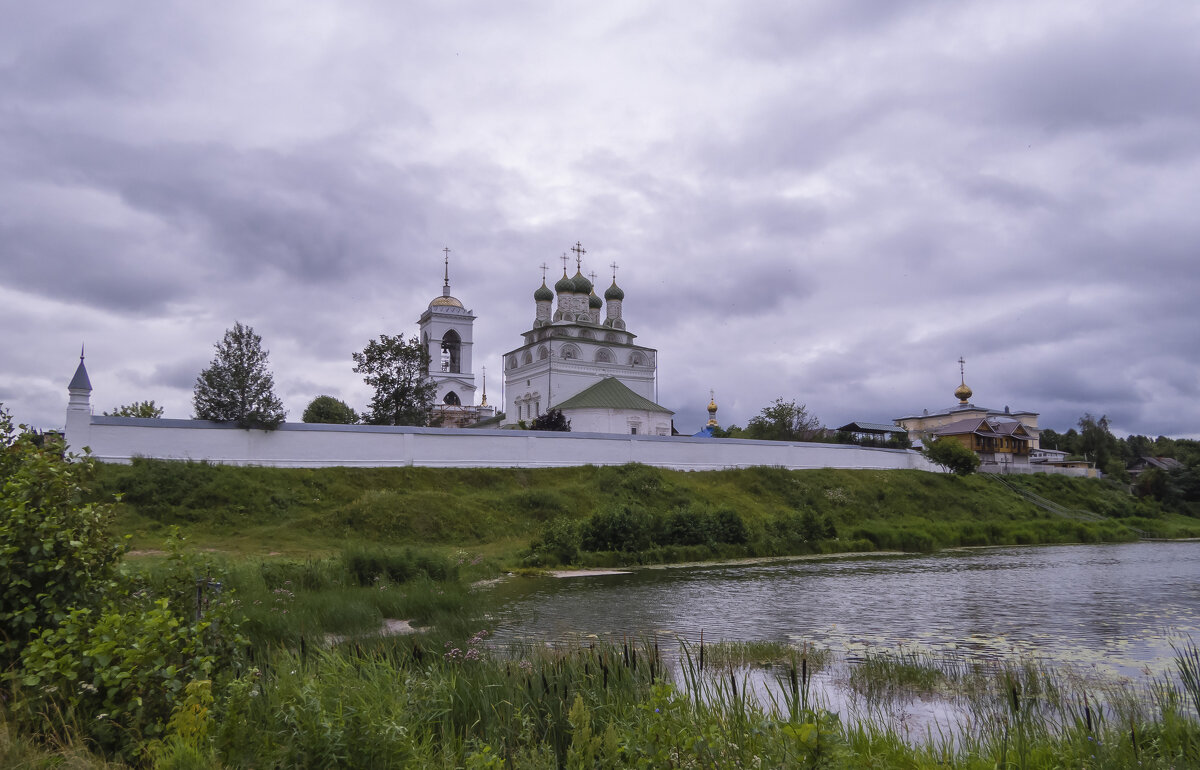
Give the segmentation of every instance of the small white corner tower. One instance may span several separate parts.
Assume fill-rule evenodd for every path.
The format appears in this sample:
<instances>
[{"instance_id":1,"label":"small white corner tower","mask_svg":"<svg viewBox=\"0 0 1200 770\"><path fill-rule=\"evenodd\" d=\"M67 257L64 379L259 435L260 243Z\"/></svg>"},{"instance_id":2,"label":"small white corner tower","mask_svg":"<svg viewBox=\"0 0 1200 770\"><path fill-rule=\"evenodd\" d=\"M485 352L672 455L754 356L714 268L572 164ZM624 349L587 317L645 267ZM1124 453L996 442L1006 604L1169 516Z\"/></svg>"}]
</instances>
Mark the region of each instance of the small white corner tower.
<instances>
[{"instance_id":1,"label":"small white corner tower","mask_svg":"<svg viewBox=\"0 0 1200 770\"><path fill-rule=\"evenodd\" d=\"M418 321L421 342L429 352L430 362L429 376L436 385L435 405L458 406L474 406L476 388L472 366L472 332L475 315L451 294L448 272L448 257L450 250L446 247L444 284L442 294L432 300Z\"/></svg>"},{"instance_id":2,"label":"small white corner tower","mask_svg":"<svg viewBox=\"0 0 1200 770\"><path fill-rule=\"evenodd\" d=\"M84 352L81 347L80 361L73 377L68 386L69 399L67 408L64 433L68 452L81 453L89 442L92 415L90 401L91 385L84 362Z\"/></svg>"}]
</instances>

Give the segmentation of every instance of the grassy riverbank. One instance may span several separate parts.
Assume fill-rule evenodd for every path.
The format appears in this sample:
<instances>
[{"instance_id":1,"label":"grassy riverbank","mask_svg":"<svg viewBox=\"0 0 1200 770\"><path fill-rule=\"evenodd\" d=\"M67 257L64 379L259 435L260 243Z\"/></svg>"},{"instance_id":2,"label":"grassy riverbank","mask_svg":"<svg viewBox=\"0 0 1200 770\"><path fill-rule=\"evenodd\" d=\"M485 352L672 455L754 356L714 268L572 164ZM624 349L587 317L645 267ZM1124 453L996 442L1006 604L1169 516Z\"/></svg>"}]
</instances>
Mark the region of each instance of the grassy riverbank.
<instances>
[{"instance_id":1,"label":"grassy riverbank","mask_svg":"<svg viewBox=\"0 0 1200 770\"><path fill-rule=\"evenodd\" d=\"M1200 762L1196 649L1181 650L1179 660L1184 685L1161 679L1135 685L1099 684L1025 660L976 664L877 652L850 667L849 682L858 704L853 713L831 711L813 685L814 676L832 663L827 653L780 647L763 669L762 651L726 644L705 656L696 646L682 649L682 669L675 682L656 642L490 650L483 629L472 632L354 641L334 647L273 647L227 671L222 678L190 684L180 696L166 730L157 737L128 736L124 756L131 765L164 768L309 767L520 768L980 768L1184 768ZM0 708L0 764L27 767L126 767L96 751L95 723L111 717L79 709L67 725L23 714L19 688L14 712ZM893 716L934 692L958 714L915 734ZM738 663L755 660L756 670Z\"/></svg>"},{"instance_id":2,"label":"grassy riverbank","mask_svg":"<svg viewBox=\"0 0 1200 770\"><path fill-rule=\"evenodd\" d=\"M1084 509L1104 518L1094 522L1049 513L988 476L958 477L914 471L785 470L762 468L696 473L666 471L639 465L528 470L392 468L279 469L140 460L130 466L101 466L95 494L100 501L120 494L118 528L131 535L136 549L160 549L171 525L179 525L197 547L248 555L318 556L338 552L348 540L469 551L502 566L548 566L560 563L591 565L873 550L925 551L960 546L1132 540L1141 537L1200 537L1200 520L1165 511L1155 502L1133 498L1121 487L1103 481L1052 476L1009 477L1008 481L1068 509ZM612 527L632 527L632 534L611 534Z\"/></svg>"}]
</instances>

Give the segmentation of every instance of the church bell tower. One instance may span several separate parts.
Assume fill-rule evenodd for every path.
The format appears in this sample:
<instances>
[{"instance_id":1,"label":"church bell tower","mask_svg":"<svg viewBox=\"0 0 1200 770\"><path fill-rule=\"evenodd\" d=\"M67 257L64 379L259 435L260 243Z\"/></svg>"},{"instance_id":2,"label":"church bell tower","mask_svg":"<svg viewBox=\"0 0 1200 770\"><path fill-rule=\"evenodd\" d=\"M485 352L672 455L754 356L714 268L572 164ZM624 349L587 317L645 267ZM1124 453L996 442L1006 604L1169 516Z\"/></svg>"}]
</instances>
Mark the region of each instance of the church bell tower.
<instances>
[{"instance_id":1,"label":"church bell tower","mask_svg":"<svg viewBox=\"0 0 1200 770\"><path fill-rule=\"evenodd\" d=\"M445 268L443 292L433 299L418 321L421 342L427 349L430 359L429 377L436 385L435 406L474 406L476 388L472 365L472 330L475 317L472 312L464 307L461 301L451 295L448 268L449 248L444 248Z\"/></svg>"}]
</instances>

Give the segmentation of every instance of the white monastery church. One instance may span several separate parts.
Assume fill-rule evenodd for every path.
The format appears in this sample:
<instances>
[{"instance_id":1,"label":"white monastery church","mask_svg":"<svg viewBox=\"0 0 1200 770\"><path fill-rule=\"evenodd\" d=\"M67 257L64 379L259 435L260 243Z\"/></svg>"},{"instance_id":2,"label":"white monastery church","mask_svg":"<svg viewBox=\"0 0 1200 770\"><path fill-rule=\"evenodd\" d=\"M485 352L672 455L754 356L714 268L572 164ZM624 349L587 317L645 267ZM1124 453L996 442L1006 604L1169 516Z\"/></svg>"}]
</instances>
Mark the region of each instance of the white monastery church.
<instances>
[{"instance_id":1,"label":"white monastery church","mask_svg":"<svg viewBox=\"0 0 1200 770\"><path fill-rule=\"evenodd\" d=\"M505 397L505 427L527 425L548 409L560 409L571 422L572 432L612 433L670 436L673 412L655 403L657 351L635 343L636 335L627 330L623 314L624 291L616 284L615 264L612 285L605 291L603 301L597 294L592 280L582 274L583 247L579 242L573 248L578 268L574 277L568 277L565 254L563 275L551 291L544 280L534 294L535 314L531 329L522 333L524 344L504 355Z\"/></svg>"}]
</instances>

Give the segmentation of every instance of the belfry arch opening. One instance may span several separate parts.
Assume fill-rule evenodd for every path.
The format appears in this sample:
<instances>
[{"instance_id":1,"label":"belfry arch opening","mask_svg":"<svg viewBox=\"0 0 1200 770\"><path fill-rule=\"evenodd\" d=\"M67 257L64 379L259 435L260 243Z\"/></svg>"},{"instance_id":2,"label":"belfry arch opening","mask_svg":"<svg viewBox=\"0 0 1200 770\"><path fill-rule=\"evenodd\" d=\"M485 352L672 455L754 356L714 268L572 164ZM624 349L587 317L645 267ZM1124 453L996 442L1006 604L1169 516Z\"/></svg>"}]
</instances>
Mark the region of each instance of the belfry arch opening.
<instances>
[{"instance_id":1,"label":"belfry arch opening","mask_svg":"<svg viewBox=\"0 0 1200 770\"><path fill-rule=\"evenodd\" d=\"M461 400L457 393L453 391L449 391L445 396L443 400L443 404L454 406L461 406Z\"/></svg>"},{"instance_id":2,"label":"belfry arch opening","mask_svg":"<svg viewBox=\"0 0 1200 770\"><path fill-rule=\"evenodd\" d=\"M441 371L446 372L457 373L461 372L461 351L462 343L459 334L454 330L448 330L441 340Z\"/></svg>"}]
</instances>

